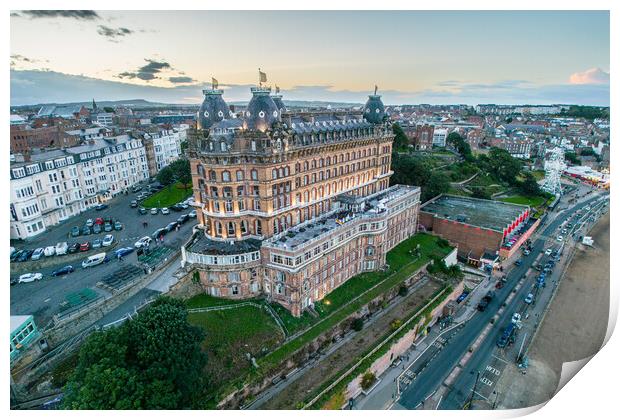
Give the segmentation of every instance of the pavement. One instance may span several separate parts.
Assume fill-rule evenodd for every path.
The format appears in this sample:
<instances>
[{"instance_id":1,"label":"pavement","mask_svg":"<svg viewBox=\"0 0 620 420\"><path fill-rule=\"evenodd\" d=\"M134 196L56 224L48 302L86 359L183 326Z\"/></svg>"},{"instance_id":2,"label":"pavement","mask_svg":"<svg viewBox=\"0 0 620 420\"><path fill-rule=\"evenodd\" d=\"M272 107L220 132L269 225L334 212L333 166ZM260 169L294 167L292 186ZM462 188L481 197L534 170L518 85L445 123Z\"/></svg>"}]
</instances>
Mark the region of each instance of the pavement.
<instances>
[{"instance_id":1,"label":"pavement","mask_svg":"<svg viewBox=\"0 0 620 420\"><path fill-rule=\"evenodd\" d=\"M569 212L575 211L575 206L569 211L556 211L551 213L541 227L542 237L534 241L532 254L523 258L523 264L508 271L506 286L496 291L496 296L485 312L476 313L465 323L448 333L439 351L431 350L434 354L426 360L418 359L425 350L432 346L436 346L432 337L427 338L430 344L425 346L422 342L418 349L412 348L408 356L410 360L414 360L410 367L400 367L401 371L397 374L398 368L390 370L383 375L381 382L368 396L355 401L354 408L367 409L380 409L388 407L399 409L430 408L424 402L447 381L450 387L445 386L442 394L435 395L433 408L461 408L471 393L476 371L480 369L490 371L503 369L504 364L503 360L488 361L495 347L497 338L516 310L520 310L524 298L529 292L529 280L527 276L532 264L540 257L540 252L545 248L545 242L561 223ZM476 304L487 288L492 288L493 279L470 298L471 305ZM412 372L413 378L407 374L409 383L396 383L396 379L404 371ZM591 194L581 198L576 207L585 207L584 200L594 201L596 194ZM424 361L425 368L419 371L416 362ZM473 345L477 348L473 353L469 351ZM461 312L457 312L457 316L464 316ZM499 308L504 308L499 316ZM486 334L481 338L481 331ZM581 192L586 191L580 187Z\"/></svg>"},{"instance_id":2,"label":"pavement","mask_svg":"<svg viewBox=\"0 0 620 420\"><path fill-rule=\"evenodd\" d=\"M81 267L81 262L85 257L79 253L75 254L75 261L68 263L64 261L57 265L53 263L38 271L43 274L43 280L30 283L17 284L10 287L10 314L15 315L33 315L38 326L43 327L49 323L53 316L60 311L60 304L66 300L66 295L87 288L91 288L103 296L109 296L109 292L95 286L99 281L115 272L120 267L137 264L137 256L135 252L124 257L122 261L115 261L90 268L85 272ZM136 240L144 236L150 236L157 228L164 227L169 223L176 220L180 215L188 213L191 209L180 212L171 211L169 215L140 215L136 209L130 207L130 203L137 194L119 195L108 202L109 208L100 212L92 209L70 219L31 240L23 241L15 246L19 249L26 248L31 249L55 244L61 241L66 241L71 227L77 225L82 226L88 218L92 218L110 216L121 221L124 227L122 231L111 232L119 243L118 247L127 246L133 247ZM165 235L163 245L178 250L190 236L196 219L191 219L177 230ZM69 264L77 270L73 273L59 277L51 277L51 271ZM167 284L174 279L159 277L153 289L157 291L167 290ZM85 239L92 242L97 237L102 238L106 233L98 235L81 236L68 241L70 243ZM20 269L10 273L12 277L22 274ZM143 221L148 221L148 226L143 228ZM51 263L57 257L48 257ZM102 253L107 248L102 248Z\"/></svg>"}]
</instances>

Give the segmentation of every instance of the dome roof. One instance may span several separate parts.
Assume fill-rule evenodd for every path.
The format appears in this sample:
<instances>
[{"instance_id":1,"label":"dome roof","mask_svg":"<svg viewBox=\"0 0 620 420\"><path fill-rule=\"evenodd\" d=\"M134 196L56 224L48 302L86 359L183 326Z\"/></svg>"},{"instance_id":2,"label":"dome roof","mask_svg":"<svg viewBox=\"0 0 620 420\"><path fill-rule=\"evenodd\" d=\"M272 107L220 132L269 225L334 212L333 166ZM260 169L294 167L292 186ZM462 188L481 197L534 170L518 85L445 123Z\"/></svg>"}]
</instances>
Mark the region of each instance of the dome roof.
<instances>
[{"instance_id":1,"label":"dome roof","mask_svg":"<svg viewBox=\"0 0 620 420\"><path fill-rule=\"evenodd\" d=\"M197 127L200 129L208 129L215 123L231 117L232 113L222 97L223 91L218 89L206 89L202 91L205 96L204 100L198 112L197 119Z\"/></svg>"},{"instance_id":2,"label":"dome roof","mask_svg":"<svg viewBox=\"0 0 620 420\"><path fill-rule=\"evenodd\" d=\"M282 99L282 95L272 95L272 98L276 106L281 112L286 111L286 107L283 102Z\"/></svg>"},{"instance_id":3,"label":"dome roof","mask_svg":"<svg viewBox=\"0 0 620 420\"><path fill-rule=\"evenodd\" d=\"M363 109L363 115L366 120L371 123L376 124L383 122L384 116L386 115L384 105L380 98L381 98L381 95L375 95L369 95L369 98L365 105Z\"/></svg>"},{"instance_id":4,"label":"dome roof","mask_svg":"<svg viewBox=\"0 0 620 420\"><path fill-rule=\"evenodd\" d=\"M270 88L253 88L251 89L253 96L243 114L244 124L245 129L264 131L271 127L273 123L280 120L281 112L276 105L270 95Z\"/></svg>"}]
</instances>

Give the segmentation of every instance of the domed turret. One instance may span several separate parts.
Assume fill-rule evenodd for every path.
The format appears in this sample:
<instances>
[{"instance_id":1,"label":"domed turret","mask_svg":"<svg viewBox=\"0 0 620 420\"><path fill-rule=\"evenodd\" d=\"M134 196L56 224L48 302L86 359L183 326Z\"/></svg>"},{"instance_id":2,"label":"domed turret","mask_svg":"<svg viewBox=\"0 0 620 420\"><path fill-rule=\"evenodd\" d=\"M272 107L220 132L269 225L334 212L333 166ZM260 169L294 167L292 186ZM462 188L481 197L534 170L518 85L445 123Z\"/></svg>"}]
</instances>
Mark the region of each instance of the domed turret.
<instances>
[{"instance_id":1,"label":"domed turret","mask_svg":"<svg viewBox=\"0 0 620 420\"><path fill-rule=\"evenodd\" d=\"M376 124L381 123L386 115L384 105L380 98L382 96L376 94L376 87L374 95L370 95L363 109L363 115L366 120L371 123Z\"/></svg>"},{"instance_id":2,"label":"domed turret","mask_svg":"<svg viewBox=\"0 0 620 420\"><path fill-rule=\"evenodd\" d=\"M280 120L281 112L270 95L270 88L256 87L251 89L253 96L249 103L247 108L243 114L244 124L245 129L265 131L275 122Z\"/></svg>"},{"instance_id":3,"label":"domed turret","mask_svg":"<svg viewBox=\"0 0 620 420\"><path fill-rule=\"evenodd\" d=\"M222 97L223 91L218 89L206 89L202 91L205 96L204 100L198 112L197 119L197 125L198 129L208 129L215 123L231 117L231 112L228 106Z\"/></svg>"},{"instance_id":4,"label":"domed turret","mask_svg":"<svg viewBox=\"0 0 620 420\"><path fill-rule=\"evenodd\" d=\"M278 86L276 86L276 92L272 97L273 100L276 105L276 106L280 112L282 112L286 111L286 108L282 100L282 95L280 94L280 90Z\"/></svg>"}]
</instances>

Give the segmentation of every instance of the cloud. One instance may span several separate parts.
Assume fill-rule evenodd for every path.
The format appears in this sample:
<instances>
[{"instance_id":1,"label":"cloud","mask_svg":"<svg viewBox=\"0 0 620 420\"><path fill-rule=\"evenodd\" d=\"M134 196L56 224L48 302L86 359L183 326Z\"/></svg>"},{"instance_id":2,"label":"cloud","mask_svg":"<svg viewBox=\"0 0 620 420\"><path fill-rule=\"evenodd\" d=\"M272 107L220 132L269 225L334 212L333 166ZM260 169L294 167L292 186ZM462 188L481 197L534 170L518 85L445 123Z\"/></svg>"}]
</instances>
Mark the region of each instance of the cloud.
<instances>
[{"instance_id":1,"label":"cloud","mask_svg":"<svg viewBox=\"0 0 620 420\"><path fill-rule=\"evenodd\" d=\"M18 54L14 54L10 56L10 67L13 68L17 65L22 65L26 64L25 68L26 67L30 66L28 65L33 65L37 63L49 63L49 60L41 60L33 58L26 57L22 55Z\"/></svg>"},{"instance_id":2,"label":"cloud","mask_svg":"<svg viewBox=\"0 0 620 420\"><path fill-rule=\"evenodd\" d=\"M116 38L122 37L134 33L134 31L124 27L115 28L111 28L107 26L103 25L98 25L97 33L107 38L112 42L118 42Z\"/></svg>"},{"instance_id":3,"label":"cloud","mask_svg":"<svg viewBox=\"0 0 620 420\"><path fill-rule=\"evenodd\" d=\"M192 83L196 81L192 78L187 76L174 76L167 79L172 83L178 84L185 83Z\"/></svg>"},{"instance_id":4,"label":"cloud","mask_svg":"<svg viewBox=\"0 0 620 420\"><path fill-rule=\"evenodd\" d=\"M571 75L569 79L569 83L577 85L590 84L609 84L610 80L610 73L606 72L599 68L592 68L582 72L578 72Z\"/></svg>"},{"instance_id":5,"label":"cloud","mask_svg":"<svg viewBox=\"0 0 620 420\"><path fill-rule=\"evenodd\" d=\"M134 79L137 78L141 80L148 81L160 78L155 75L164 70L172 70L172 66L168 63L164 61L159 62L155 60L149 59L144 60L148 63L137 70L133 72L123 72L118 74L117 77L122 78Z\"/></svg>"},{"instance_id":6,"label":"cloud","mask_svg":"<svg viewBox=\"0 0 620 420\"><path fill-rule=\"evenodd\" d=\"M20 13L32 19L43 18L55 18L60 17L67 18L71 18L79 20L96 20L101 18L95 11L89 10L26 10ZM15 15L20 16L17 12Z\"/></svg>"}]
</instances>

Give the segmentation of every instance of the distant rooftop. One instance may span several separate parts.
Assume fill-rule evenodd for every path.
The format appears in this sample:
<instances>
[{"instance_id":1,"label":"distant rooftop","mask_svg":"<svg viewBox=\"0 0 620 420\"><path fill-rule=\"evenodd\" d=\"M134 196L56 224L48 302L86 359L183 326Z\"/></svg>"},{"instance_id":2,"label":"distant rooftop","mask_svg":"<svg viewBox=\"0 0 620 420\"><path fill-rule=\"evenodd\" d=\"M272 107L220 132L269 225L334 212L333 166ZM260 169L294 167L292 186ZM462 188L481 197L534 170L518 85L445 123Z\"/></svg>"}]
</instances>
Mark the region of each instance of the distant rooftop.
<instances>
[{"instance_id":1,"label":"distant rooftop","mask_svg":"<svg viewBox=\"0 0 620 420\"><path fill-rule=\"evenodd\" d=\"M420 207L420 212L432 213L436 217L451 220L501 232L509 225L513 223L529 206L520 205L498 201L479 199L460 196L442 195Z\"/></svg>"}]
</instances>

